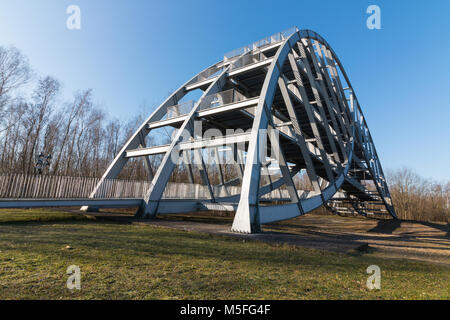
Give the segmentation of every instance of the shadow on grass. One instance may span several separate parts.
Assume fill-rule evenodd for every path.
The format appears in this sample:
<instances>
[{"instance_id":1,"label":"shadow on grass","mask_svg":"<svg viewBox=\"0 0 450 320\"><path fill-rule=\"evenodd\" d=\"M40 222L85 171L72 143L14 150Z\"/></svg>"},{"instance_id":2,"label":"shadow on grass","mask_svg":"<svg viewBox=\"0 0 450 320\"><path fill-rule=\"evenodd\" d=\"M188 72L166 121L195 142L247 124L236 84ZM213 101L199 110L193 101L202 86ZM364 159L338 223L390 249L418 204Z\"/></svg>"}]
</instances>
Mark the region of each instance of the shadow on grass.
<instances>
[{"instance_id":1,"label":"shadow on grass","mask_svg":"<svg viewBox=\"0 0 450 320\"><path fill-rule=\"evenodd\" d=\"M368 232L384 234L393 234L394 231L401 227L402 220L395 220L379 220L376 227L372 228L373 229L368 230Z\"/></svg>"},{"instance_id":2,"label":"shadow on grass","mask_svg":"<svg viewBox=\"0 0 450 320\"><path fill-rule=\"evenodd\" d=\"M401 227L401 223L405 223L419 224L441 231L446 232L445 237L450 237L450 222L447 225L436 223L420 221L410 220L380 220L377 225L377 226L372 229L368 230L368 232L378 233L383 234L393 234L394 231Z\"/></svg>"},{"instance_id":3,"label":"shadow on grass","mask_svg":"<svg viewBox=\"0 0 450 320\"><path fill-rule=\"evenodd\" d=\"M412 221L410 222L421 224L432 228L437 229L441 231L447 232L445 236L446 237L450 238L450 223L447 223L447 225L443 225L429 222L416 222Z\"/></svg>"},{"instance_id":4,"label":"shadow on grass","mask_svg":"<svg viewBox=\"0 0 450 320\"><path fill-rule=\"evenodd\" d=\"M175 214L173 215L165 215L157 216L158 219L166 221L180 221L195 222L212 224L223 225L231 225L233 221L233 217L225 216L218 216L198 215L194 214L190 215L186 214L182 215Z\"/></svg>"},{"instance_id":5,"label":"shadow on grass","mask_svg":"<svg viewBox=\"0 0 450 320\"><path fill-rule=\"evenodd\" d=\"M79 217L75 216L71 217L49 217L51 218L44 217L32 218L34 219L24 218L23 220L19 219L7 221L0 221L0 226L9 226L14 225L21 226L42 225L46 225L58 223L81 222L93 222L97 220L92 217L88 217L80 215Z\"/></svg>"}]
</instances>

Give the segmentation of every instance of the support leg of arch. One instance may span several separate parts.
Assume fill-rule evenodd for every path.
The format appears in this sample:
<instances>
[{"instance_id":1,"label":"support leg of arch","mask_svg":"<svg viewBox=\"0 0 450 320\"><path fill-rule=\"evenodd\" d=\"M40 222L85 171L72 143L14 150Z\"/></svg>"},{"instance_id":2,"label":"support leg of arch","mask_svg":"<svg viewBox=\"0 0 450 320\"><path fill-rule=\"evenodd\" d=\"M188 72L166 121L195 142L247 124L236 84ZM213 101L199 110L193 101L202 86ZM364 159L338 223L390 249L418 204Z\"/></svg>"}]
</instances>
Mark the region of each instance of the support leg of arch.
<instances>
[{"instance_id":1,"label":"support leg of arch","mask_svg":"<svg viewBox=\"0 0 450 320\"><path fill-rule=\"evenodd\" d=\"M258 215L259 193L259 189L261 169L262 161L260 152L263 148L261 146L261 142L265 144L266 136L262 136L259 130L254 130L252 133L248 151L244 173L243 177L242 186L239 204L236 213L231 230L234 232L245 233L255 233L260 231L260 228ZM266 125L267 127L267 119L265 119ZM265 140L263 142L259 140Z\"/></svg>"},{"instance_id":2,"label":"support leg of arch","mask_svg":"<svg viewBox=\"0 0 450 320\"><path fill-rule=\"evenodd\" d=\"M258 214L259 196L259 190L263 151L265 149L267 138L267 128L268 122L267 113L263 110L266 106L261 106L261 110L259 110L259 117L256 117L249 144L242 184L239 205L233 222L232 229L233 232L246 233L255 233L260 231L260 227Z\"/></svg>"}]
</instances>

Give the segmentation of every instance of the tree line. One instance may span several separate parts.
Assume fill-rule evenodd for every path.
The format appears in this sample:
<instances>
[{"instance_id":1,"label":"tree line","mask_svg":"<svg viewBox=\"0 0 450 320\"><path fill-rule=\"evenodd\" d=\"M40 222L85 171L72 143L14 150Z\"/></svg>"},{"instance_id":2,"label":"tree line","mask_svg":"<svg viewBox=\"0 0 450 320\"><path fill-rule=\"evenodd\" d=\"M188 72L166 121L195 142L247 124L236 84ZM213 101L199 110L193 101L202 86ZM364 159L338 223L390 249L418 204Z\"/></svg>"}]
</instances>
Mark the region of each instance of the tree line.
<instances>
[{"instance_id":1,"label":"tree line","mask_svg":"<svg viewBox=\"0 0 450 320\"><path fill-rule=\"evenodd\" d=\"M78 90L71 100L60 102L61 85L58 80L50 76L39 77L35 75L30 66L27 59L20 51L13 47L7 48L0 46L0 172L35 173L36 162L39 154L51 155L50 165L45 172L52 175L60 175L94 177L100 177L120 149L139 124L144 120L142 114L126 122L110 118L102 109L93 103L93 94L91 89ZM138 161L131 161L125 170L124 176L138 178L144 174L146 168Z\"/></svg>"},{"instance_id":2,"label":"tree line","mask_svg":"<svg viewBox=\"0 0 450 320\"><path fill-rule=\"evenodd\" d=\"M388 171L388 183L390 187L390 191L397 214L400 219L406 220L429 221L437 221L450 222L450 181L444 182L439 182L424 178L410 169L406 168Z\"/></svg>"}]
</instances>

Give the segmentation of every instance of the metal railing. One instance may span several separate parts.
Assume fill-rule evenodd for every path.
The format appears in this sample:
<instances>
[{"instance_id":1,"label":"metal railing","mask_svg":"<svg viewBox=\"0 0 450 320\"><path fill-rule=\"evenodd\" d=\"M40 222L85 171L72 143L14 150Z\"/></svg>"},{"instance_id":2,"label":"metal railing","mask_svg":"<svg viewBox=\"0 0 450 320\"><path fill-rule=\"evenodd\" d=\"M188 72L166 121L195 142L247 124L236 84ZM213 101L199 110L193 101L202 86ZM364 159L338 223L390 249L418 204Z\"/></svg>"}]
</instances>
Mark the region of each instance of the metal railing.
<instances>
[{"instance_id":1,"label":"metal railing","mask_svg":"<svg viewBox=\"0 0 450 320\"><path fill-rule=\"evenodd\" d=\"M223 67L221 67L213 66L200 73L192 82L193 83L195 83L207 80L211 78L213 78L219 75L224 70Z\"/></svg>"},{"instance_id":2,"label":"metal railing","mask_svg":"<svg viewBox=\"0 0 450 320\"><path fill-rule=\"evenodd\" d=\"M246 100L249 99L235 89L229 89L231 90L224 91L214 94L209 95L204 98L201 103L199 110L202 110L214 108L225 105Z\"/></svg>"},{"instance_id":3,"label":"metal railing","mask_svg":"<svg viewBox=\"0 0 450 320\"><path fill-rule=\"evenodd\" d=\"M166 120L179 117L187 114L192 110L195 105L196 101L189 101L180 104L168 107L167 109Z\"/></svg>"},{"instance_id":4,"label":"metal railing","mask_svg":"<svg viewBox=\"0 0 450 320\"><path fill-rule=\"evenodd\" d=\"M261 62L268 59L265 55L261 53L256 53L258 54L249 54L242 57L233 62L231 67L229 71L234 70L253 64L260 62Z\"/></svg>"},{"instance_id":5,"label":"metal railing","mask_svg":"<svg viewBox=\"0 0 450 320\"><path fill-rule=\"evenodd\" d=\"M237 56L239 56L254 50L285 40L290 36L300 30L296 27L292 27L288 29L274 34L270 36L257 41L249 45L233 50L229 52L224 55L224 60L228 60Z\"/></svg>"},{"instance_id":6,"label":"metal railing","mask_svg":"<svg viewBox=\"0 0 450 320\"><path fill-rule=\"evenodd\" d=\"M245 100L248 99L242 94L233 88L229 90L206 96L202 101L200 105L199 110L203 110L217 107ZM196 103L196 101L190 101L176 105L167 108L166 119L171 119L179 117L188 114L192 110Z\"/></svg>"},{"instance_id":7,"label":"metal railing","mask_svg":"<svg viewBox=\"0 0 450 320\"><path fill-rule=\"evenodd\" d=\"M292 27L288 29L274 34L270 36L257 41L247 46L242 47L234 50L224 55L224 60L228 60L235 57L242 55L263 47L283 41L293 34L300 30L296 27ZM215 77L219 75L224 70L224 66L212 66L198 75L194 80L193 78L192 84L207 80ZM264 57L258 57L254 56L251 58L244 58L242 62L234 63L232 69L235 69L258 61L262 61ZM249 59L253 59L257 59L254 61L249 61Z\"/></svg>"}]
</instances>

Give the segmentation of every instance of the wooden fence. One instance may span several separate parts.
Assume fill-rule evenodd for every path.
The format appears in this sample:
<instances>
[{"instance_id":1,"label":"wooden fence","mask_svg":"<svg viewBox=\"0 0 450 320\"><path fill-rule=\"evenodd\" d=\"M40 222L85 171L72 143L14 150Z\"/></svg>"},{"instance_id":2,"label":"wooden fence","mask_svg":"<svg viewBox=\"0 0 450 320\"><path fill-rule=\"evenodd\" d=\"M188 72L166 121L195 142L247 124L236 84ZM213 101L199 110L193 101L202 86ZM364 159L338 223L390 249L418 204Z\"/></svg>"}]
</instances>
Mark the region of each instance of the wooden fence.
<instances>
[{"instance_id":1,"label":"wooden fence","mask_svg":"<svg viewBox=\"0 0 450 320\"><path fill-rule=\"evenodd\" d=\"M0 174L0 199L85 199L89 198L96 185L100 182L99 178L55 176L24 174ZM105 180L101 187L97 192L94 198L103 199L144 199L150 186L150 182L143 181L121 180L115 179L113 180ZM210 199L209 191L207 186L197 184L179 183L168 183L163 195L163 199ZM215 197L222 197L240 194L241 189L238 185L226 188L217 186L213 188ZM276 190L271 193L264 196L263 199L268 199L289 198L287 190Z\"/></svg>"}]
</instances>

